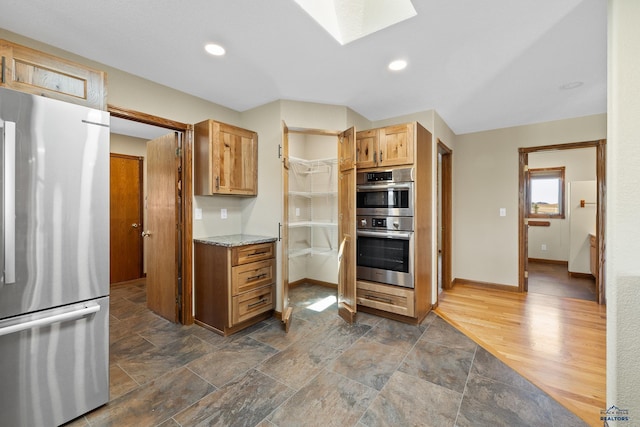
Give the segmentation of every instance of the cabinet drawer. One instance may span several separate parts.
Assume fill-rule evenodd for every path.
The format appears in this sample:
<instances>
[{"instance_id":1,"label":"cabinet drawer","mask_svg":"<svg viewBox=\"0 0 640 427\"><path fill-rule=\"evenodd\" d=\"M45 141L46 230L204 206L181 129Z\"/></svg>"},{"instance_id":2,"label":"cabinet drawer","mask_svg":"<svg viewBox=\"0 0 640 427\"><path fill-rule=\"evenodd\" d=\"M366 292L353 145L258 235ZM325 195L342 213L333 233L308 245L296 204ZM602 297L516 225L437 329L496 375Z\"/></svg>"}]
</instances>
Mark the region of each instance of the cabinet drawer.
<instances>
[{"instance_id":1,"label":"cabinet drawer","mask_svg":"<svg viewBox=\"0 0 640 427\"><path fill-rule=\"evenodd\" d=\"M274 243L263 243L261 244L249 245L232 248L232 265L239 265L271 258L274 258Z\"/></svg>"},{"instance_id":2,"label":"cabinet drawer","mask_svg":"<svg viewBox=\"0 0 640 427\"><path fill-rule=\"evenodd\" d=\"M257 315L265 312L274 308L274 288L272 284L261 288L250 291L232 298L232 326L242 322L248 320Z\"/></svg>"},{"instance_id":3,"label":"cabinet drawer","mask_svg":"<svg viewBox=\"0 0 640 427\"><path fill-rule=\"evenodd\" d=\"M274 258L270 259L232 267L232 295L236 295L272 283L274 279Z\"/></svg>"},{"instance_id":4,"label":"cabinet drawer","mask_svg":"<svg viewBox=\"0 0 640 427\"><path fill-rule=\"evenodd\" d=\"M414 302L414 291L411 289L393 286L382 285L369 282L363 282L357 281L357 304L389 312L411 317L415 317Z\"/></svg>"}]
</instances>

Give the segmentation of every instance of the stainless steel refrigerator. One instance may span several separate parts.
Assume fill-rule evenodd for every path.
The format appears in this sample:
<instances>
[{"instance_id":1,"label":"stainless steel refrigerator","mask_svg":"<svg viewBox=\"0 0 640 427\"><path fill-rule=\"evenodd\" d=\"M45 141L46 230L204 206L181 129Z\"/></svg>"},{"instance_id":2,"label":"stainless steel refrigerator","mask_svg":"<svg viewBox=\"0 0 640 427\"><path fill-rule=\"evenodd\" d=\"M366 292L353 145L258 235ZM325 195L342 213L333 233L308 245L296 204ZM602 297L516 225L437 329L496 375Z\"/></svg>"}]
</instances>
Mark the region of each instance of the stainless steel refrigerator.
<instances>
[{"instance_id":1,"label":"stainless steel refrigerator","mask_svg":"<svg viewBox=\"0 0 640 427\"><path fill-rule=\"evenodd\" d=\"M0 285L0 426L48 426L62 424L107 402L109 394L108 326L109 314L109 113L77 105L0 88L0 180L2 228L0 247L1 276Z\"/></svg>"}]
</instances>

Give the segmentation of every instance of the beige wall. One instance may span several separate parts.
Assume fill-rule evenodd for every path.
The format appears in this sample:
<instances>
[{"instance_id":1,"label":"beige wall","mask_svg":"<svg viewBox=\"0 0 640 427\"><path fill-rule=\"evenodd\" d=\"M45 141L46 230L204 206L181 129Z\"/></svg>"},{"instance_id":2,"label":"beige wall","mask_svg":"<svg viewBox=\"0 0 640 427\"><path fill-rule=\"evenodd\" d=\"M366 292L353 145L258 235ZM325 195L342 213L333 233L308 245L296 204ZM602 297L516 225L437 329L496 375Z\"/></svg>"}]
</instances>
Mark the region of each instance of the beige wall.
<instances>
[{"instance_id":1,"label":"beige wall","mask_svg":"<svg viewBox=\"0 0 640 427\"><path fill-rule=\"evenodd\" d=\"M632 421L608 424L614 426L637 425L640 418L640 370L638 366L640 317L640 225L638 212L640 212L640 77L640 25L640 3L636 0L609 0L608 110L607 189L606 247L607 317L607 407L613 405L628 410Z\"/></svg>"},{"instance_id":2,"label":"beige wall","mask_svg":"<svg viewBox=\"0 0 640 427\"><path fill-rule=\"evenodd\" d=\"M460 135L456 137L454 155L454 208L453 277L457 278L511 286L518 286L518 147L525 147L606 139L606 114L571 119ZM499 217L499 208L506 208L506 217Z\"/></svg>"},{"instance_id":3,"label":"beige wall","mask_svg":"<svg viewBox=\"0 0 640 427\"><path fill-rule=\"evenodd\" d=\"M548 219L551 224L549 227L534 227L530 226L528 234L529 240L528 257L533 258L563 261L569 261L571 244L570 223L574 207L569 205L569 191L570 183L574 181L596 181L596 148L583 148L582 149L543 151L530 153L528 157L529 169L542 168L565 167L565 219ZM574 272L589 273L589 254L587 250L586 257L580 265L585 268L568 270ZM588 236L584 234L583 239L588 244ZM592 230L595 234L595 217ZM546 250L542 250L542 245L546 245ZM594 210L594 205L587 208ZM595 199L588 201L595 203Z\"/></svg>"}]
</instances>

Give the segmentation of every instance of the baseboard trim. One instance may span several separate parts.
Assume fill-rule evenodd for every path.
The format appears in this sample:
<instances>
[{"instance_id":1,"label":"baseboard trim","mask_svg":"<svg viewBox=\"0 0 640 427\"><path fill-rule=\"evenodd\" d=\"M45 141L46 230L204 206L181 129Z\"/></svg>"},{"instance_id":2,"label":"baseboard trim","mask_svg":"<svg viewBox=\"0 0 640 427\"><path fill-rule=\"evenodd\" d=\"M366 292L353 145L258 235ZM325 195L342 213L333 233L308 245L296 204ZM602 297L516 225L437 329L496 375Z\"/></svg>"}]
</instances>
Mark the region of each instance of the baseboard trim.
<instances>
[{"instance_id":1,"label":"baseboard trim","mask_svg":"<svg viewBox=\"0 0 640 427\"><path fill-rule=\"evenodd\" d=\"M528 258L528 262L536 262L541 263L554 264L568 266L568 261L556 260L545 259L533 258Z\"/></svg>"},{"instance_id":2,"label":"baseboard trim","mask_svg":"<svg viewBox=\"0 0 640 427\"><path fill-rule=\"evenodd\" d=\"M453 286L460 285L478 287L504 291L511 292L519 292L518 286L512 286L492 283L458 278L453 279Z\"/></svg>"},{"instance_id":3,"label":"baseboard trim","mask_svg":"<svg viewBox=\"0 0 640 427\"><path fill-rule=\"evenodd\" d=\"M334 289L337 289L337 284L329 282L322 281L314 279L306 278L304 278L293 282L289 282L289 289L294 288L301 285L306 283L314 285L317 285Z\"/></svg>"},{"instance_id":4,"label":"baseboard trim","mask_svg":"<svg viewBox=\"0 0 640 427\"><path fill-rule=\"evenodd\" d=\"M569 272L569 276L573 278L591 279L595 279L593 275L589 273L573 272Z\"/></svg>"}]
</instances>

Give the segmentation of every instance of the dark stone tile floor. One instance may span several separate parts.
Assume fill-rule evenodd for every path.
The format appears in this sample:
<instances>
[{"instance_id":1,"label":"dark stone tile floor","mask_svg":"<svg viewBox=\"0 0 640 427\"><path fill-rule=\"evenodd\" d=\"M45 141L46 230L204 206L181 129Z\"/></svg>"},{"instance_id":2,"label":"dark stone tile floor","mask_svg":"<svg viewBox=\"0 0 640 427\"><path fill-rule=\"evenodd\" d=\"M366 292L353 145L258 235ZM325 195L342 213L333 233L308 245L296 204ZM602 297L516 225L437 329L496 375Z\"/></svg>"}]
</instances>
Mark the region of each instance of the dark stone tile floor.
<instances>
[{"instance_id":1,"label":"dark stone tile floor","mask_svg":"<svg viewBox=\"0 0 640 427\"><path fill-rule=\"evenodd\" d=\"M264 427L305 426L495 426L558 427L585 426L583 422L536 387L432 312L421 325L413 326L359 312L356 324L348 325L337 316L334 289L302 284L289 292L294 309L291 330L287 335L277 319L270 319L229 337L224 338L196 325L188 326L173 324L147 311L145 284L114 288L111 295L110 352L110 403L71 422L69 426L259 426ZM322 311L315 306L322 302L329 304Z\"/></svg>"}]
</instances>

